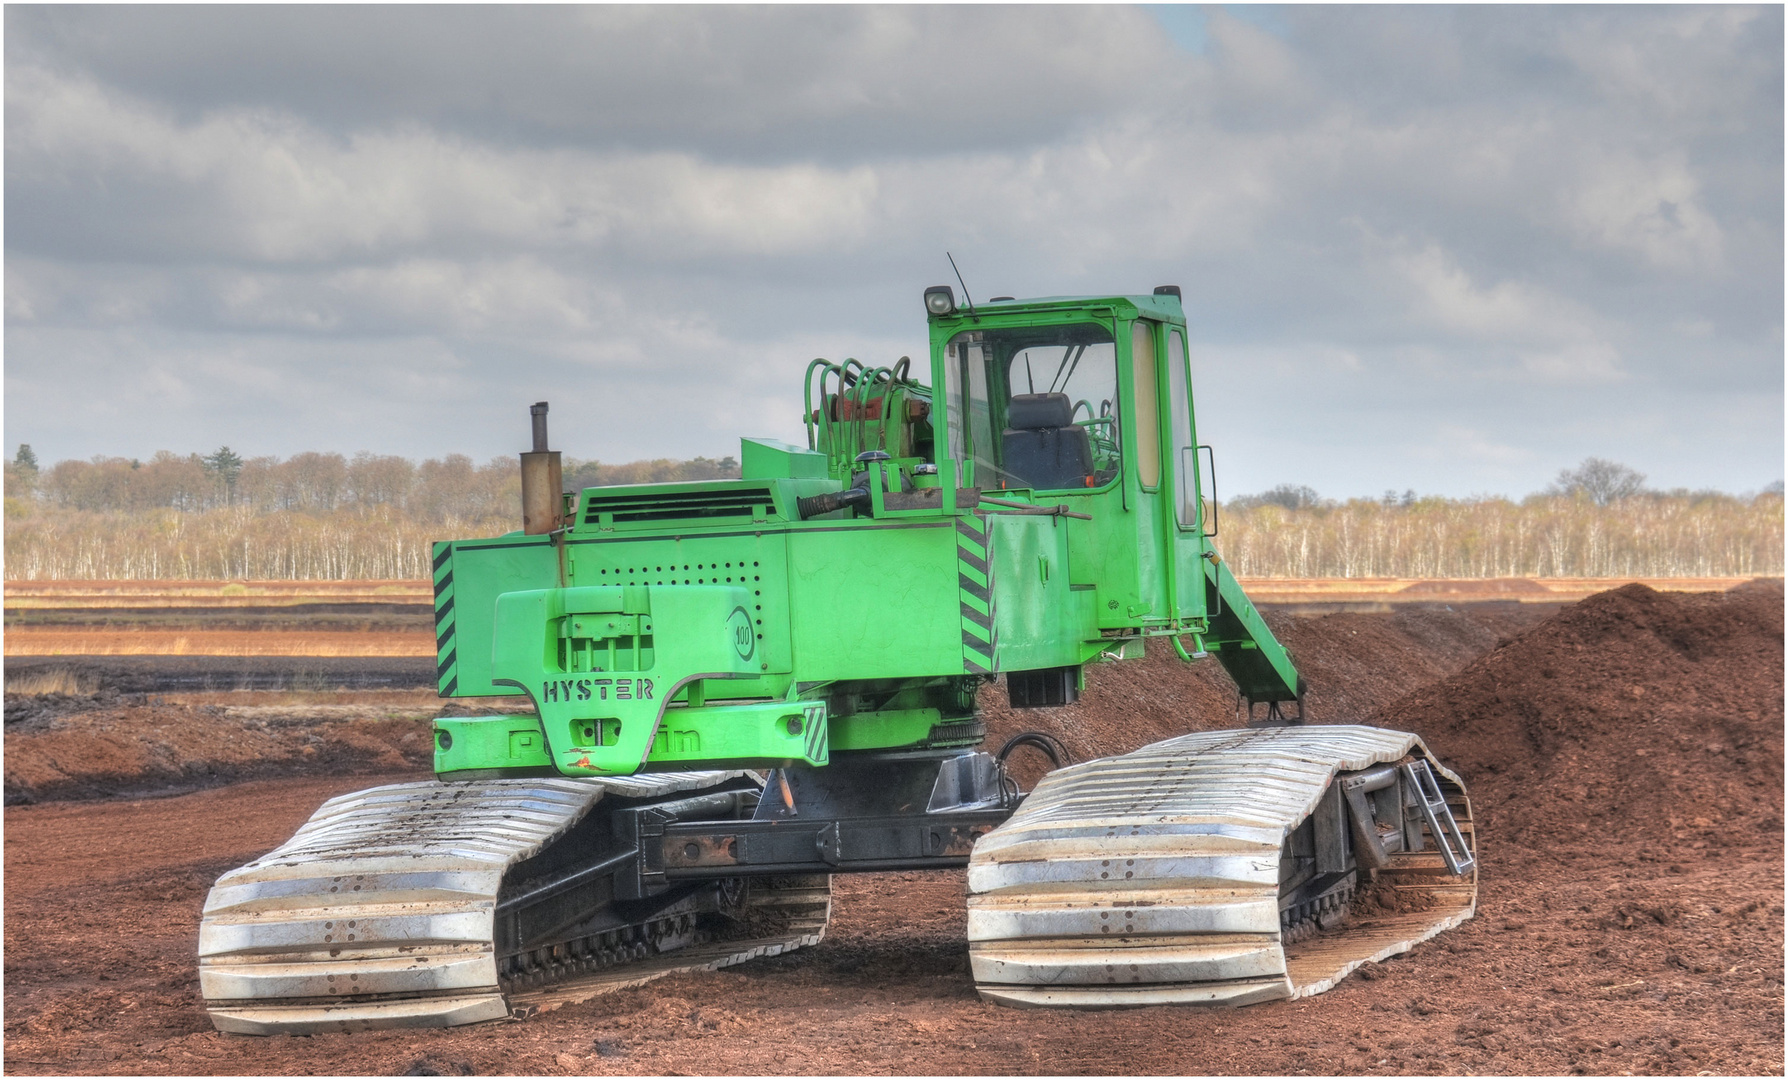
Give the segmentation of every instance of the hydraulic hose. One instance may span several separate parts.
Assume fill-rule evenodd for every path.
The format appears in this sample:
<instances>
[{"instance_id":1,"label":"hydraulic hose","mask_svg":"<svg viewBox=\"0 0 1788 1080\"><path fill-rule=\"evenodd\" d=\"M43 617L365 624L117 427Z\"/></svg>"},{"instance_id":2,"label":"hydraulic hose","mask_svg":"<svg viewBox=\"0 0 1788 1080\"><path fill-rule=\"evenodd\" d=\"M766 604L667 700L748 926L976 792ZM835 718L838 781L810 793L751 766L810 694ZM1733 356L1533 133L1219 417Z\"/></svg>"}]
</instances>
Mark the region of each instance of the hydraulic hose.
<instances>
[{"instance_id":1,"label":"hydraulic hose","mask_svg":"<svg viewBox=\"0 0 1788 1080\"><path fill-rule=\"evenodd\" d=\"M1049 758L1054 768L1060 768L1066 764L1072 763L1072 758L1065 746L1060 740L1044 732L1032 730L1023 732L1010 738L1002 747L995 758L1002 766L1011 752L1021 746L1030 746L1036 748Z\"/></svg>"},{"instance_id":2,"label":"hydraulic hose","mask_svg":"<svg viewBox=\"0 0 1788 1080\"><path fill-rule=\"evenodd\" d=\"M854 506L868 503L871 495L867 489L861 487L797 498L798 515L803 520L845 509Z\"/></svg>"}]
</instances>

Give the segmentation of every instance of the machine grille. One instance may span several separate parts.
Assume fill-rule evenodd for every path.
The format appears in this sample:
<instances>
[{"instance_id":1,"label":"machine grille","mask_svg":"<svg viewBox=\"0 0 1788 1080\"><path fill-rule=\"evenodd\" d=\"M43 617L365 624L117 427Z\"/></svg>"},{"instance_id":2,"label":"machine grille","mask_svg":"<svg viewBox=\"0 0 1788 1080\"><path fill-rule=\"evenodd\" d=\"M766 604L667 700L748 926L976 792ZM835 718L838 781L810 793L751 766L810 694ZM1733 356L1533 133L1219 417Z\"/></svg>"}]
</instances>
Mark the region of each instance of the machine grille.
<instances>
[{"instance_id":1,"label":"machine grille","mask_svg":"<svg viewBox=\"0 0 1788 1080\"><path fill-rule=\"evenodd\" d=\"M695 519L703 520L731 518L750 520L760 506L764 515L775 516L777 510L769 487L753 487L744 489L680 491L629 494L597 495L590 498L585 514L585 524L597 524L601 515L611 514L616 524Z\"/></svg>"}]
</instances>

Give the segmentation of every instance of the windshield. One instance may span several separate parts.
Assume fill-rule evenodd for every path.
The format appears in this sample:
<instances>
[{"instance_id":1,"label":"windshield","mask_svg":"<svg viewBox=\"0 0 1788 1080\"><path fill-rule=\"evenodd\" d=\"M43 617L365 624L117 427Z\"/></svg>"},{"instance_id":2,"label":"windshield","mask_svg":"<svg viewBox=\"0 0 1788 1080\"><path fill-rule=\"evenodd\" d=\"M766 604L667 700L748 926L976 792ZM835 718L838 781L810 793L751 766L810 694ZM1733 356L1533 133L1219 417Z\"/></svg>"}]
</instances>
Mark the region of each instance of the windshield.
<instances>
[{"instance_id":1,"label":"windshield","mask_svg":"<svg viewBox=\"0 0 1788 1080\"><path fill-rule=\"evenodd\" d=\"M981 489L1022 488L1083 491L1103 485L1119 471L1116 349L1109 332L1094 323L967 332L954 336L946 347L946 416L949 456L960 463L973 461L973 483Z\"/></svg>"}]
</instances>

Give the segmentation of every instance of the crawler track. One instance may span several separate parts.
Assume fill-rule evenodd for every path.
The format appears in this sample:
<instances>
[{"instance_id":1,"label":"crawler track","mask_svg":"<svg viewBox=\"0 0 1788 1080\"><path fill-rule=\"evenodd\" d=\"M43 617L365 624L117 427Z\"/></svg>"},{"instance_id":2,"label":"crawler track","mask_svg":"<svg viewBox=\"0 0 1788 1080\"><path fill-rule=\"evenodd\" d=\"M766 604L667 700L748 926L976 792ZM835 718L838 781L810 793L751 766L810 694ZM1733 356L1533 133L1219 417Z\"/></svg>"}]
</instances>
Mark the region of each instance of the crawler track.
<instances>
[{"instance_id":1,"label":"crawler track","mask_svg":"<svg viewBox=\"0 0 1788 1080\"><path fill-rule=\"evenodd\" d=\"M1315 813L1339 775L1417 759L1429 763L1469 849L1471 811L1460 780L1435 762L1415 735L1357 726L1317 726L1193 734L1157 743L1132 753L1072 766L1049 775L1014 816L979 842L970 863L968 933L974 977L982 997L1012 1005L1102 1007L1186 1003L1238 1005L1320 993L1361 964L1386 958L1471 917L1476 901L1476 867L1455 876L1433 842L1391 855L1383 868L1356 867L1314 884L1292 873L1294 831ZM1351 893L1364 876L1411 901L1371 915L1352 910Z\"/></svg>"},{"instance_id":2,"label":"crawler track","mask_svg":"<svg viewBox=\"0 0 1788 1080\"><path fill-rule=\"evenodd\" d=\"M464 1024L550 1007L683 970L716 968L814 943L823 935L831 904L827 879L787 878L689 888L662 896L616 900L598 859L554 868L551 847L605 836L591 812L603 798L672 803L712 792L746 774L708 772L590 780L499 780L445 784L431 781L375 788L329 800L284 846L220 878L206 900L199 945L201 990L219 1030L256 1034Z\"/></svg>"}]
</instances>

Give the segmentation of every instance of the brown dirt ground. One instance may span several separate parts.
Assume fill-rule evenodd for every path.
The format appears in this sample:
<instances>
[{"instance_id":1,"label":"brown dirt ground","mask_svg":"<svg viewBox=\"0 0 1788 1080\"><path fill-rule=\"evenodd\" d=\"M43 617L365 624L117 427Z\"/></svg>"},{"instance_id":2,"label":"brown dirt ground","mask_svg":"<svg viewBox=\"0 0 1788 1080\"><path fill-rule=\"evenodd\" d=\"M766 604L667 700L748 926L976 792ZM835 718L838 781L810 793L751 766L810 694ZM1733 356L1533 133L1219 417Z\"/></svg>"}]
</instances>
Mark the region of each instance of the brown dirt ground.
<instances>
[{"instance_id":1,"label":"brown dirt ground","mask_svg":"<svg viewBox=\"0 0 1788 1080\"><path fill-rule=\"evenodd\" d=\"M111 629L16 626L7 629L4 647L6 656L104 656L145 655L380 657L435 656L435 643L428 631L299 631L277 630L163 630L129 627Z\"/></svg>"},{"instance_id":2,"label":"brown dirt ground","mask_svg":"<svg viewBox=\"0 0 1788 1080\"><path fill-rule=\"evenodd\" d=\"M175 603L254 604L283 601L307 602L322 599L410 599L432 604L432 582L426 579L298 580L243 580L233 581L180 579L60 580L11 580L3 583L7 608L42 606L62 607L91 601L104 606L126 603L135 606Z\"/></svg>"},{"instance_id":3,"label":"brown dirt ground","mask_svg":"<svg viewBox=\"0 0 1788 1080\"><path fill-rule=\"evenodd\" d=\"M493 699L465 699L446 706L430 691L274 693L236 692L154 695L7 695L4 796L8 805L54 800L164 795L259 777L351 776L407 770L426 771L432 764L432 718L442 714L474 714L499 711L514 704Z\"/></svg>"},{"instance_id":4,"label":"brown dirt ground","mask_svg":"<svg viewBox=\"0 0 1788 1080\"><path fill-rule=\"evenodd\" d=\"M56 692L85 695L100 693L155 696L217 691L295 691L376 692L426 689L432 698L437 682L433 656L416 658L280 656L197 656L7 657L3 663L8 717L19 697Z\"/></svg>"},{"instance_id":5,"label":"brown dirt ground","mask_svg":"<svg viewBox=\"0 0 1788 1080\"><path fill-rule=\"evenodd\" d=\"M820 947L723 971L675 977L519 1022L446 1030L260 1039L211 1032L198 1000L193 960L199 907L213 878L280 842L327 796L372 784L374 777L263 780L157 800L43 804L6 809L5 1070L11 1073L547 1073L551 1074L882 1073L1418 1074L1515 1073L1779 1074L1783 1071L1782 592L1779 584L1711 596L1670 596L1632 587L1591 599L1536 625L1456 612L1329 616L1278 625L1316 687L1310 707L1320 722L1373 718L1419 731L1466 775L1482 827L1482 894L1479 918L1314 999L1223 1011L1160 1008L1098 1013L1006 1009L978 1001L966 970L961 873L837 878L834 928ZM989 708L995 732L1053 726L1077 752L1110 752L1227 720L1230 695L1205 673L1157 658L1096 669L1080 706L1048 713Z\"/></svg>"}]
</instances>

